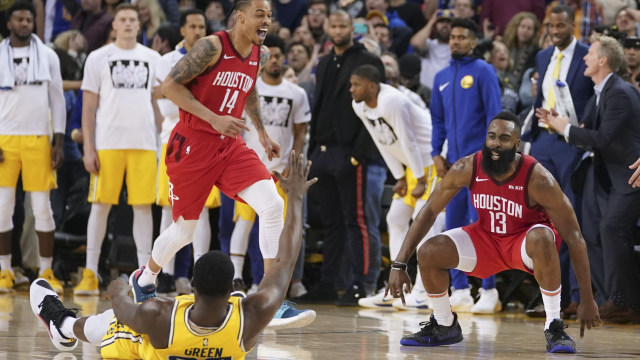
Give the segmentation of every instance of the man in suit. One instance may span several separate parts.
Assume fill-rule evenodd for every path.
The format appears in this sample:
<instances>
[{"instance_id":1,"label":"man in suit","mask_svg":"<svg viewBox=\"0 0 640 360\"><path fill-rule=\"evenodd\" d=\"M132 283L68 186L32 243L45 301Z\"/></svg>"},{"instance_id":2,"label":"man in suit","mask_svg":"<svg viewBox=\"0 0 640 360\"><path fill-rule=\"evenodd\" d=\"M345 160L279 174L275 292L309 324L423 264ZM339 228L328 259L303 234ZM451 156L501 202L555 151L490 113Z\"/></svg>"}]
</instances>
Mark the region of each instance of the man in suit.
<instances>
[{"instance_id":1,"label":"man in suit","mask_svg":"<svg viewBox=\"0 0 640 360\"><path fill-rule=\"evenodd\" d=\"M544 117L549 113L549 109L555 108L556 98L551 85L556 81L560 81L568 85L578 120L582 119L584 108L588 100L593 94L593 84L591 80L583 75L585 66L582 60L589 48L578 42L574 35L574 9L565 5L559 5L553 8L549 17L548 29L553 46L539 52L536 58L536 65L539 75L537 94L534 104L536 115L531 127L530 137L524 136L526 140L532 140L531 153L543 166L551 172L572 204L576 209L576 198L571 183L571 177L580 160L581 154L575 147L567 143L560 137L544 128L540 127L537 119ZM561 260L563 284L563 307L567 307L569 298L573 304L571 312L575 312L579 298L577 282L569 261L567 247L563 245L560 256Z\"/></svg>"},{"instance_id":2,"label":"man in suit","mask_svg":"<svg viewBox=\"0 0 640 360\"><path fill-rule=\"evenodd\" d=\"M602 253L592 256L593 250L589 253L592 266L592 274L604 273L604 290L608 296L608 301L600 308L601 319L617 322L640 321L640 279L633 249L634 234L637 221L640 216L640 189L632 187L627 183L633 172L629 167L640 151L640 124L637 120L640 116L640 95L633 87L615 74L624 61L624 54L621 46L615 39L604 36L592 44L584 60L586 64L585 75L590 77L595 83L595 94L588 102L582 127L570 125L567 116L554 114L541 121L565 137L570 144L592 148L594 153L593 166L594 182L602 219L590 219L599 222L601 244L588 244L588 248L596 249L601 246Z\"/></svg>"}]
</instances>

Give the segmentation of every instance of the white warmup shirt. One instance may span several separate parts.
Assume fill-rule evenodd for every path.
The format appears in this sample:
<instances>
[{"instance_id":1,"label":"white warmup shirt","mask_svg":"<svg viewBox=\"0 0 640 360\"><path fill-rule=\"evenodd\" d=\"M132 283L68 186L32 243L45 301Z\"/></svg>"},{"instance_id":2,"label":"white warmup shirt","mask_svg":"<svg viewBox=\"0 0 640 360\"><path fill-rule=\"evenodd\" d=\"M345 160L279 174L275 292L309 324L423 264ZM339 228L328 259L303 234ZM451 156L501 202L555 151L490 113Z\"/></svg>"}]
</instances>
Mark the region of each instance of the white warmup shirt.
<instances>
[{"instance_id":1,"label":"white warmup shirt","mask_svg":"<svg viewBox=\"0 0 640 360\"><path fill-rule=\"evenodd\" d=\"M170 100L165 98L156 100L160 111L163 116L162 128L160 138L162 144L167 144L169 140L169 137L173 129L179 121L179 107ZM159 83L160 86L164 80L178 61L185 55L177 49L162 56L158 64L156 71L156 76Z\"/></svg>"},{"instance_id":2,"label":"white warmup shirt","mask_svg":"<svg viewBox=\"0 0 640 360\"><path fill-rule=\"evenodd\" d=\"M356 114L363 122L369 132L387 165L395 178L400 180L405 174L404 165L410 168L417 179L424 176L424 168L434 164L430 154L432 149L431 144L431 119L429 111L421 108L414 103L399 90L387 84L381 84L376 108L369 108L364 101L357 103L353 101L352 106Z\"/></svg>"}]
</instances>

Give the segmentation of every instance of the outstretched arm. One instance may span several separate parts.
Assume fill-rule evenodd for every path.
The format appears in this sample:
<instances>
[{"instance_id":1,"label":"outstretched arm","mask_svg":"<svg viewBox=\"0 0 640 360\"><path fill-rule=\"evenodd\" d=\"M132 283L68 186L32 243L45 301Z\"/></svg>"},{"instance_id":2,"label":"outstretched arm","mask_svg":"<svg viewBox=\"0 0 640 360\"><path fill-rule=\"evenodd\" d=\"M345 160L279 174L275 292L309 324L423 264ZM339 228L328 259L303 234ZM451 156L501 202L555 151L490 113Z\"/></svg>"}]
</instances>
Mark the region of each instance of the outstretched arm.
<instances>
[{"instance_id":1,"label":"outstretched arm","mask_svg":"<svg viewBox=\"0 0 640 360\"><path fill-rule=\"evenodd\" d=\"M257 341L259 335L272 319L282 302L291 279L292 273L301 247L302 237L302 214L303 198L307 190L318 179L307 180L311 163L306 161L303 155L298 155L292 150L290 157L290 175L287 179L278 173L274 173L280 182L282 189L286 192L288 200L285 225L280 237L278 254L262 280L256 293L248 296L243 300L243 304L245 319L245 328L243 336L243 342L246 349L252 348Z\"/></svg>"},{"instance_id":2,"label":"outstretched arm","mask_svg":"<svg viewBox=\"0 0 640 360\"><path fill-rule=\"evenodd\" d=\"M537 204L542 206L549 215L560 236L567 244L571 260L578 282L581 299L578 311L578 316L581 322L581 329L580 336L583 337L585 326L589 329L600 324L598 308L593 297L591 283L590 270L586 244L581 234L577 219L570 202L554 178L545 168L538 164L534 168L529 185L529 196L533 205Z\"/></svg>"}]
</instances>

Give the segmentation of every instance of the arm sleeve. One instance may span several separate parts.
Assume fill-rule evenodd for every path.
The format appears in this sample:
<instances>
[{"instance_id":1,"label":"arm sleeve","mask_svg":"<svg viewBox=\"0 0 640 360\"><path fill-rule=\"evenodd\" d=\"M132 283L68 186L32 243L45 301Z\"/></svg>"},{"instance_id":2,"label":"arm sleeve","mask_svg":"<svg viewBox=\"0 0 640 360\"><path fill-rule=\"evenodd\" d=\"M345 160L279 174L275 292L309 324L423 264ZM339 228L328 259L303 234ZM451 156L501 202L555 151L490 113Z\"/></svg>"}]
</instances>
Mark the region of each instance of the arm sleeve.
<instances>
[{"instance_id":1,"label":"arm sleeve","mask_svg":"<svg viewBox=\"0 0 640 360\"><path fill-rule=\"evenodd\" d=\"M305 92L302 88L297 87L295 95L297 98L295 99L293 111L293 124L308 123L311 119L311 112L309 102Z\"/></svg>"},{"instance_id":2,"label":"arm sleeve","mask_svg":"<svg viewBox=\"0 0 640 360\"><path fill-rule=\"evenodd\" d=\"M432 145L433 149L431 153L431 157L441 154L446 137L446 129L445 125L443 101L441 94L438 87L439 83L435 82L432 92L430 107L432 126Z\"/></svg>"},{"instance_id":3,"label":"arm sleeve","mask_svg":"<svg viewBox=\"0 0 640 360\"><path fill-rule=\"evenodd\" d=\"M407 158L409 168L411 168L415 177L419 178L424 176L424 168L425 166L422 157L419 144L418 144L412 124L412 118L409 109L410 104L404 104L400 101L394 106L388 106L385 108L394 110L390 116L395 118L393 122L396 126L397 135L403 152Z\"/></svg>"},{"instance_id":4,"label":"arm sleeve","mask_svg":"<svg viewBox=\"0 0 640 360\"><path fill-rule=\"evenodd\" d=\"M51 80L48 85L48 97L51 114L53 133L65 133L66 121L66 109L65 107L66 103L64 98L62 80L59 59L53 50L47 52L49 59L49 69L51 76Z\"/></svg>"},{"instance_id":5,"label":"arm sleeve","mask_svg":"<svg viewBox=\"0 0 640 360\"><path fill-rule=\"evenodd\" d=\"M82 83L81 88L84 91L89 91L99 95L100 86L99 59L95 56L96 52L92 52L87 58L85 63L84 74Z\"/></svg>"}]
</instances>

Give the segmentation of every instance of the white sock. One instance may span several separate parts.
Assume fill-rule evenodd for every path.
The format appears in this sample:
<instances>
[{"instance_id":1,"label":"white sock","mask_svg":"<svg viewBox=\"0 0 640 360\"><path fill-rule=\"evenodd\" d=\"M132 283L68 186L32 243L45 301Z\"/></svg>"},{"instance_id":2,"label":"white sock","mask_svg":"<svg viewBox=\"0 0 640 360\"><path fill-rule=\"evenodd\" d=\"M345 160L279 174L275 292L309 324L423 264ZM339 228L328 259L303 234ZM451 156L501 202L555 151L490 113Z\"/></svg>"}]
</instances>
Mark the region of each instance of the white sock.
<instances>
[{"instance_id":1,"label":"white sock","mask_svg":"<svg viewBox=\"0 0 640 360\"><path fill-rule=\"evenodd\" d=\"M11 267L11 263L12 255L10 254L6 255L0 255L0 270L9 270L10 273L13 274L13 270Z\"/></svg>"},{"instance_id":2,"label":"white sock","mask_svg":"<svg viewBox=\"0 0 640 360\"><path fill-rule=\"evenodd\" d=\"M86 268L92 271L96 274L98 273L98 266L102 243L106 233L107 222L111 204L93 203L91 209L87 226L87 241Z\"/></svg>"},{"instance_id":3,"label":"white sock","mask_svg":"<svg viewBox=\"0 0 640 360\"><path fill-rule=\"evenodd\" d=\"M63 321L61 326L60 327L60 331L62 335L68 338L76 338L76 336L73 330L73 326L77 319L70 316L67 316Z\"/></svg>"},{"instance_id":4,"label":"white sock","mask_svg":"<svg viewBox=\"0 0 640 360\"><path fill-rule=\"evenodd\" d=\"M107 332L112 319L114 315L113 309L109 309L102 313L88 317L85 323L83 331L86 338L92 344L97 346L101 346L102 339Z\"/></svg>"},{"instance_id":5,"label":"white sock","mask_svg":"<svg viewBox=\"0 0 640 360\"><path fill-rule=\"evenodd\" d=\"M542 296L544 307L546 313L545 330L549 329L551 322L555 319L559 319L561 310L561 291L562 287L560 286L559 288L553 291L546 290L540 287L540 289Z\"/></svg>"},{"instance_id":6,"label":"white sock","mask_svg":"<svg viewBox=\"0 0 640 360\"><path fill-rule=\"evenodd\" d=\"M449 326L453 325L454 317L451 308L448 290L440 294L433 294L427 293L427 295L430 299L433 310L433 314L438 324L438 325Z\"/></svg>"},{"instance_id":7,"label":"white sock","mask_svg":"<svg viewBox=\"0 0 640 360\"><path fill-rule=\"evenodd\" d=\"M148 263L148 261L151 256L153 233L153 222L151 209L151 205L132 205L133 213L133 235L136 246L138 262L138 267Z\"/></svg>"},{"instance_id":8,"label":"white sock","mask_svg":"<svg viewBox=\"0 0 640 360\"><path fill-rule=\"evenodd\" d=\"M42 257L41 255L40 260L40 270L39 275L42 275L45 270L50 269L51 269L52 265L52 262L53 258L51 257Z\"/></svg>"},{"instance_id":9,"label":"white sock","mask_svg":"<svg viewBox=\"0 0 640 360\"><path fill-rule=\"evenodd\" d=\"M155 283L158 273L156 273L152 272L147 264L142 273L138 279L138 284L142 287L152 284L156 284Z\"/></svg>"},{"instance_id":10,"label":"white sock","mask_svg":"<svg viewBox=\"0 0 640 360\"><path fill-rule=\"evenodd\" d=\"M240 278L241 279L243 278L242 274L243 270L245 257L244 256L236 255L232 254L230 257L232 262L234 266L234 279Z\"/></svg>"}]
</instances>

